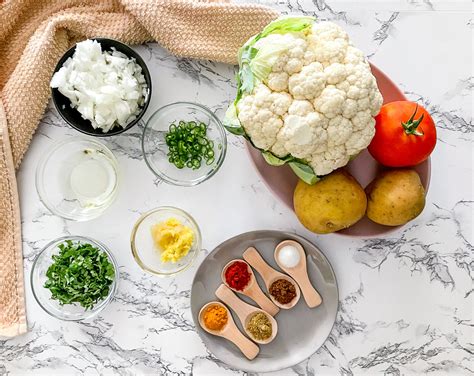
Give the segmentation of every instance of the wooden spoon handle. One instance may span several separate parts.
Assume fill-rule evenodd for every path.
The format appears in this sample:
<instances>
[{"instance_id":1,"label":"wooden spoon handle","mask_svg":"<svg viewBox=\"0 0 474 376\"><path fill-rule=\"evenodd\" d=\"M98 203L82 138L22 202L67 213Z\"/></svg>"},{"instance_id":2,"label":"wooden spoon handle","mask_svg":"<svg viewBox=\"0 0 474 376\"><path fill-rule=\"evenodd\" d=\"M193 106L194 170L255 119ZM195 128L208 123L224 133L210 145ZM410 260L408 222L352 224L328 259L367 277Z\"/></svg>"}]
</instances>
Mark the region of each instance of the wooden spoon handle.
<instances>
[{"instance_id":1,"label":"wooden spoon handle","mask_svg":"<svg viewBox=\"0 0 474 376\"><path fill-rule=\"evenodd\" d=\"M225 285L221 284L216 291L215 294L217 297L231 308L232 308L239 318L243 326L245 326L245 320L247 316L256 308L251 306L237 297L237 295L229 288Z\"/></svg>"},{"instance_id":2,"label":"wooden spoon handle","mask_svg":"<svg viewBox=\"0 0 474 376\"><path fill-rule=\"evenodd\" d=\"M259 352L259 347L253 342L242 334L236 327L232 327L234 328L229 329L226 338L235 344L248 359L251 360L255 358Z\"/></svg>"},{"instance_id":3,"label":"wooden spoon handle","mask_svg":"<svg viewBox=\"0 0 474 376\"><path fill-rule=\"evenodd\" d=\"M248 289L245 293L251 298L265 311L270 315L275 316L279 311L279 307L274 304L270 299L270 298L265 295L256 282L255 282L252 288Z\"/></svg>"},{"instance_id":4,"label":"wooden spoon handle","mask_svg":"<svg viewBox=\"0 0 474 376\"><path fill-rule=\"evenodd\" d=\"M319 306L322 302L322 298L318 292L313 286L310 281L307 273L302 273L297 276L295 275L293 276L296 281L298 283L304 298L308 306L312 308ZM297 279L294 277L299 277Z\"/></svg>"},{"instance_id":5,"label":"wooden spoon handle","mask_svg":"<svg viewBox=\"0 0 474 376\"><path fill-rule=\"evenodd\" d=\"M253 247L249 247L243 254L244 260L248 262L262 277L266 283L272 279L278 272L271 268L261 256L259 252Z\"/></svg>"}]
</instances>

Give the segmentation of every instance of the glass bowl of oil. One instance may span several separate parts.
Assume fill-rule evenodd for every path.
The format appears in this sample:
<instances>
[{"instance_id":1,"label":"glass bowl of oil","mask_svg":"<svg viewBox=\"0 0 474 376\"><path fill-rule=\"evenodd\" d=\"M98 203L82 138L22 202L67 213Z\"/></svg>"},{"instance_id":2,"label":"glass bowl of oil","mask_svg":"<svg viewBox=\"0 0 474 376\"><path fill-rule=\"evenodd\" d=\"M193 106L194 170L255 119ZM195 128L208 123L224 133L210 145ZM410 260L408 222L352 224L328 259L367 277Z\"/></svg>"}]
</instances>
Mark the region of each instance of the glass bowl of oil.
<instances>
[{"instance_id":1,"label":"glass bowl of oil","mask_svg":"<svg viewBox=\"0 0 474 376\"><path fill-rule=\"evenodd\" d=\"M119 173L117 160L113 154L106 146L92 138L80 137L72 137L55 143L39 161L36 171L36 188L41 201L52 213L69 220L84 221L93 219L101 215L112 203L116 196L119 183Z\"/></svg>"}]
</instances>

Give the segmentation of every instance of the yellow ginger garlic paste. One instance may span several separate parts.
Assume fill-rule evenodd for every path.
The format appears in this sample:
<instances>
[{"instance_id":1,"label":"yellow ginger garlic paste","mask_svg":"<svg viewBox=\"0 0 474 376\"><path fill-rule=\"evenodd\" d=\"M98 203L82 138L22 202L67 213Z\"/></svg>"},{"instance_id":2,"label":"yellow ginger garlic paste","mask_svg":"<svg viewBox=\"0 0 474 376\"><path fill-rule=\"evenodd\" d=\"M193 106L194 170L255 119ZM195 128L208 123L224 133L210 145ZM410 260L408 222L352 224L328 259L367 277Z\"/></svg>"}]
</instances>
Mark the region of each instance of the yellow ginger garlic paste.
<instances>
[{"instance_id":1,"label":"yellow ginger garlic paste","mask_svg":"<svg viewBox=\"0 0 474 376\"><path fill-rule=\"evenodd\" d=\"M155 245L161 253L161 262L170 262L175 263L177 262L187 255L193 244L194 240L194 233L192 229L184 225L177 218L170 218L164 221L154 224L151 228L151 232Z\"/></svg>"}]
</instances>

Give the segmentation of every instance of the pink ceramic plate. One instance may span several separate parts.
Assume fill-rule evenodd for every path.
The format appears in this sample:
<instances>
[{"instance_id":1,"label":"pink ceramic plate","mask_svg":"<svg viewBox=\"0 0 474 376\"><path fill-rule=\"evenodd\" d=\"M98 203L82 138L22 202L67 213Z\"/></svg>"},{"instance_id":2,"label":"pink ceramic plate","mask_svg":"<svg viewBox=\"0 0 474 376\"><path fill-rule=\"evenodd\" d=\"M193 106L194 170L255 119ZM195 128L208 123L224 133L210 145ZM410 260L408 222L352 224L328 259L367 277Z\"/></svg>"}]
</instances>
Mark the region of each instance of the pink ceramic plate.
<instances>
[{"instance_id":1,"label":"pink ceramic plate","mask_svg":"<svg viewBox=\"0 0 474 376\"><path fill-rule=\"evenodd\" d=\"M276 167L270 165L265 162L260 152L247 143L247 148L254 165L265 183L274 194L285 204L293 210L293 192L298 179L288 166ZM374 178L379 171L385 168L374 160L366 149L359 156L352 161L345 167L363 187L367 186ZM368 237L373 237L385 234L397 228L376 224L365 217L354 225L347 229L338 232L338 234L353 236ZM372 71L377 80L378 86L383 96L385 103L406 99L398 87L380 70L371 64ZM431 172L430 163L430 159L414 168L420 176L423 185L427 193L429 185Z\"/></svg>"}]
</instances>

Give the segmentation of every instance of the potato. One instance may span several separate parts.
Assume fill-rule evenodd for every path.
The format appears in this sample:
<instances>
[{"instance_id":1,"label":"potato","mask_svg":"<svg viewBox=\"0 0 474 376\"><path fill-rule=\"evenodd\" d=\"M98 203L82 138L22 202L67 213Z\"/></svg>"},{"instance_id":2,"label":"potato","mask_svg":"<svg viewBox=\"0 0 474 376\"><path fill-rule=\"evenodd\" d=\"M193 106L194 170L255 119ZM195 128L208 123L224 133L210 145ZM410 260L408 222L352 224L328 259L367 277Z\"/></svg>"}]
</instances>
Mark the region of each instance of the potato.
<instances>
[{"instance_id":1,"label":"potato","mask_svg":"<svg viewBox=\"0 0 474 376\"><path fill-rule=\"evenodd\" d=\"M422 211L425 205L425 191L419 176L414 170L406 169L384 171L380 174L367 186L366 191L368 200L367 213L368 218L375 222L383 225L392 226L402 225L410 221L419 215Z\"/></svg>"},{"instance_id":2,"label":"potato","mask_svg":"<svg viewBox=\"0 0 474 376\"><path fill-rule=\"evenodd\" d=\"M354 178L348 173L342 170L338 170L324 177L314 185L309 185L300 180L297 185L294 192L294 206L295 212L299 220L306 228L315 233L324 234L334 232L349 227L361 219L365 214L367 203L367 199L364 190Z\"/></svg>"}]
</instances>

